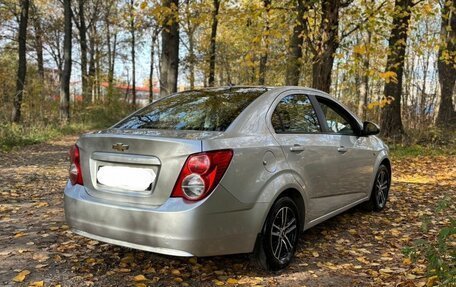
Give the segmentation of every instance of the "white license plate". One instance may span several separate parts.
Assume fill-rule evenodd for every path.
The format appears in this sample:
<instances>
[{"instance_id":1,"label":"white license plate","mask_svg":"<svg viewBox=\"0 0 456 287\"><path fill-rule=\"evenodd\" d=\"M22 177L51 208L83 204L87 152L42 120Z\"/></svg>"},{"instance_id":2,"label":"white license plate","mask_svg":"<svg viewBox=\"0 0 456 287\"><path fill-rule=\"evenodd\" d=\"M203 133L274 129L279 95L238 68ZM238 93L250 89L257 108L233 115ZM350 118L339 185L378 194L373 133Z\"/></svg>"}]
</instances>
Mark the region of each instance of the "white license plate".
<instances>
[{"instance_id":1,"label":"white license plate","mask_svg":"<svg viewBox=\"0 0 456 287\"><path fill-rule=\"evenodd\" d=\"M106 186L111 187L127 190L136 191L143 191L148 190L150 186L154 181L156 177L155 173L152 169L142 168L138 168L118 166L101 166L97 173L97 181L101 184Z\"/></svg>"}]
</instances>

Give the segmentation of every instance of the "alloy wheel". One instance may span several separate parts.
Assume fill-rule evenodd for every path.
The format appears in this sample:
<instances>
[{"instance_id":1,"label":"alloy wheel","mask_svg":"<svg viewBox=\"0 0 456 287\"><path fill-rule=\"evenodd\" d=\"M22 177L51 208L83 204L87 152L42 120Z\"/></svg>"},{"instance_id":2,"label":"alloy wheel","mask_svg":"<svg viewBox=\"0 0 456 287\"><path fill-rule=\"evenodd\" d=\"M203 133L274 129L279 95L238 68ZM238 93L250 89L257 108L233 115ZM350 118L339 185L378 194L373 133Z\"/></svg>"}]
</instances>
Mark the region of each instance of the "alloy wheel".
<instances>
[{"instance_id":1,"label":"alloy wheel","mask_svg":"<svg viewBox=\"0 0 456 287\"><path fill-rule=\"evenodd\" d=\"M280 261L286 260L293 254L296 240L296 237L298 233L296 213L288 206L284 206L278 210L273 221L270 237L271 249L275 258Z\"/></svg>"},{"instance_id":2,"label":"alloy wheel","mask_svg":"<svg viewBox=\"0 0 456 287\"><path fill-rule=\"evenodd\" d=\"M377 191L376 195L378 206L382 209L386 203L387 198L388 194L389 182L388 176L386 170L381 170L378 175L376 181L376 187Z\"/></svg>"}]
</instances>

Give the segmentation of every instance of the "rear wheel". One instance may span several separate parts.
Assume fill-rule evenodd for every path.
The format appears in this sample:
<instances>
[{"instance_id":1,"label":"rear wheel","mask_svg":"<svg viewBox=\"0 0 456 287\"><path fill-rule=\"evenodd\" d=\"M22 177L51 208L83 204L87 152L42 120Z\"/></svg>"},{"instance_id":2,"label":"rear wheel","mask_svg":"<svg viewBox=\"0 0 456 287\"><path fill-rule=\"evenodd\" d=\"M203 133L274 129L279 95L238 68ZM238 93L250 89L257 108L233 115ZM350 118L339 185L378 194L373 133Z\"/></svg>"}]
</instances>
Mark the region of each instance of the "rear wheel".
<instances>
[{"instance_id":1,"label":"rear wheel","mask_svg":"<svg viewBox=\"0 0 456 287\"><path fill-rule=\"evenodd\" d=\"M288 197L281 197L275 202L268 215L262 232L257 241L253 256L254 256L255 263L268 270L280 270L287 266L291 261L294 255L298 241L300 224L297 207L293 200Z\"/></svg>"},{"instance_id":2,"label":"rear wheel","mask_svg":"<svg viewBox=\"0 0 456 287\"><path fill-rule=\"evenodd\" d=\"M388 197L390 185L390 174L388 168L382 164L378 169L370 199L366 204L367 209L371 211L381 211L385 207Z\"/></svg>"}]
</instances>

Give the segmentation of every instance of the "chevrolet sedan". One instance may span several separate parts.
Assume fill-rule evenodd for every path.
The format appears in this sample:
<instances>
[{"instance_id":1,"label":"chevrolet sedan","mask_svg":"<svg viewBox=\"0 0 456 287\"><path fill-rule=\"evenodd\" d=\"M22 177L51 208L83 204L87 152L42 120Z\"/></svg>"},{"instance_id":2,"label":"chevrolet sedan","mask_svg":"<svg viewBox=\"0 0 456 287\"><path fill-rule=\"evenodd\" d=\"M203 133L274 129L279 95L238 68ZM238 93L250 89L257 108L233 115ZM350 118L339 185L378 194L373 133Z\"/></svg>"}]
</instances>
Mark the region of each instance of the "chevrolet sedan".
<instances>
[{"instance_id":1,"label":"chevrolet sedan","mask_svg":"<svg viewBox=\"0 0 456 287\"><path fill-rule=\"evenodd\" d=\"M386 205L391 179L391 167L387 146L376 136L380 129L372 122L362 122L342 104L321 91L299 87L227 87L181 92L159 100L139 110L108 129L82 135L70 151L69 180L64 191L65 216L74 233L103 242L158 253L177 256L208 256L239 253L252 253L255 262L269 270L277 270L289 265L296 250L299 236L305 230L359 204L363 204L372 211L381 211Z\"/></svg>"}]
</instances>

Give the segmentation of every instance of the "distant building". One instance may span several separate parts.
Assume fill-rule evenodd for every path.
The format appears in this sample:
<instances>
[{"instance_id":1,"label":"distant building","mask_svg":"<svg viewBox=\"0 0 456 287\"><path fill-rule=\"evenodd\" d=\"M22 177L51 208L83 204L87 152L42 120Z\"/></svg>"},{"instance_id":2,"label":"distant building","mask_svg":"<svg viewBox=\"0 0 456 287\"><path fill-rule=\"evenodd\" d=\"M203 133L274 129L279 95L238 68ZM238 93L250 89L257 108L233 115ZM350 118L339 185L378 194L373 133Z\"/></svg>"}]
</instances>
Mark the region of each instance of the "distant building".
<instances>
[{"instance_id":1,"label":"distant building","mask_svg":"<svg viewBox=\"0 0 456 287\"><path fill-rule=\"evenodd\" d=\"M139 106L146 106L149 102L149 86L135 86L136 94L136 104ZM132 104L133 98L132 86L128 84L114 84L113 87L119 94L124 95L121 99L125 99ZM160 91L158 81L154 81L152 90L153 94L153 98L155 101L158 97ZM109 86L109 82L103 82L99 85L103 88L102 93L106 93Z\"/></svg>"}]
</instances>

